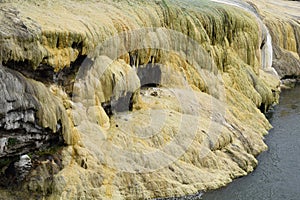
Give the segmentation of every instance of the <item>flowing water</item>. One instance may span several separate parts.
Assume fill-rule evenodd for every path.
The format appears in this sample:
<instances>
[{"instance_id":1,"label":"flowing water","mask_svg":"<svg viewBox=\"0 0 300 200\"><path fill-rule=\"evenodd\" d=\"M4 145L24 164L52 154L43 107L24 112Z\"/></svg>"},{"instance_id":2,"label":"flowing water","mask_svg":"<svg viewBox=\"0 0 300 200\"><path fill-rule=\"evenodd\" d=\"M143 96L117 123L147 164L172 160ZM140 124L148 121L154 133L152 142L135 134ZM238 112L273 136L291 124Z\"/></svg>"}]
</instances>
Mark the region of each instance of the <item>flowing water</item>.
<instances>
[{"instance_id":1,"label":"flowing water","mask_svg":"<svg viewBox=\"0 0 300 200\"><path fill-rule=\"evenodd\" d=\"M278 76L278 74L274 68L272 66L273 56L272 39L268 29L261 19L260 15L257 12L251 5L240 0L211 0L211 1L232 6L242 9L250 13L257 18L257 21L260 26L262 31L262 35L263 43L261 49L261 61L262 65L261 67L263 70L268 72L276 76Z\"/></svg>"},{"instance_id":2,"label":"flowing water","mask_svg":"<svg viewBox=\"0 0 300 200\"><path fill-rule=\"evenodd\" d=\"M268 151L264 152L258 156L259 164L255 171L247 176L236 180L227 186L218 190L206 193L199 199L208 200L300 200L300 116L300 86L298 85L295 89L288 91L283 91L281 95L281 102L270 115L270 121L274 128L270 132L266 137L266 142L269 147Z\"/></svg>"}]
</instances>

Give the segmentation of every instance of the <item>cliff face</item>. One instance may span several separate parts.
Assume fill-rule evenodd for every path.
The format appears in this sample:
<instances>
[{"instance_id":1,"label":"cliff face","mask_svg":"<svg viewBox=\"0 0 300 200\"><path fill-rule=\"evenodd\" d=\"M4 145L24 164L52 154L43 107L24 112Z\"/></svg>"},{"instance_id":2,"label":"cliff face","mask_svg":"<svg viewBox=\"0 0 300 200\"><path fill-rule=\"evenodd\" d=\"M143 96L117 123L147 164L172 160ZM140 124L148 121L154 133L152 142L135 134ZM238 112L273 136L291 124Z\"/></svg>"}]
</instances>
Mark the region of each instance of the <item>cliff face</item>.
<instances>
[{"instance_id":1,"label":"cliff face","mask_svg":"<svg viewBox=\"0 0 300 200\"><path fill-rule=\"evenodd\" d=\"M256 7L240 2L232 4L200 0L196 1L108 1L10 1L0 4L0 49L1 55L0 78L0 159L2 187L0 194L6 198L26 198L28 194L38 199L42 196L48 199L138 199L177 196L196 193L201 190L214 189L229 183L232 179L250 173L257 164L256 155L267 149L262 137L272 127L262 113L278 101L279 79L271 65L271 61L281 77L299 74L299 22L292 16L278 19L261 7L266 4L253 1ZM283 31L280 26L291 27ZM261 16L269 29L261 22ZM271 35L274 46L272 50ZM29 159L23 154L29 154ZM295 2L291 6L299 5Z\"/></svg>"},{"instance_id":2,"label":"cliff face","mask_svg":"<svg viewBox=\"0 0 300 200\"><path fill-rule=\"evenodd\" d=\"M300 6L298 2L282 1L271 2L266 0L261 2L253 1L257 6L260 12L264 22L269 29L272 37L272 41L274 54L273 59L273 66L276 70L281 78L285 79L290 78L294 78L299 76L300 64L299 58L300 52L300 40L299 19L300 15L299 12Z\"/></svg>"}]
</instances>

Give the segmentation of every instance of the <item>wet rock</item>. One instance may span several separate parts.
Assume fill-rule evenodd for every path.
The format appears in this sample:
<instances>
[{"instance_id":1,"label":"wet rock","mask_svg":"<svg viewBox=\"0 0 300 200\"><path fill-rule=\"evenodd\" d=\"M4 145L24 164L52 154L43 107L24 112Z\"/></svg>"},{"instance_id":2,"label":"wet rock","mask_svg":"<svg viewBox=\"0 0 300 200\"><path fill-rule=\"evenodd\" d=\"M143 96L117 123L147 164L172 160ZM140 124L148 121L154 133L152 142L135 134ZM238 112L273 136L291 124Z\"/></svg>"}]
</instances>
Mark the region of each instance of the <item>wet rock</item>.
<instances>
[{"instance_id":1,"label":"wet rock","mask_svg":"<svg viewBox=\"0 0 300 200\"><path fill-rule=\"evenodd\" d=\"M281 81L281 88L285 89L289 89L294 88L297 82L297 80L295 79L284 79L282 80Z\"/></svg>"},{"instance_id":2,"label":"wet rock","mask_svg":"<svg viewBox=\"0 0 300 200\"><path fill-rule=\"evenodd\" d=\"M2 89L0 91L0 100L1 104L0 113L0 138L1 144L0 159L7 157L13 157L34 151L39 149L48 147L54 144L58 144L62 142L62 129L55 125L55 127L52 131L50 127L43 127L38 116L38 110L40 110L42 106L38 99L39 99L35 94L34 85L20 74L18 73L0 66L0 85ZM56 124L62 123L57 120Z\"/></svg>"},{"instance_id":3,"label":"wet rock","mask_svg":"<svg viewBox=\"0 0 300 200\"><path fill-rule=\"evenodd\" d=\"M14 163L14 167L16 172L17 182L19 182L23 181L25 177L29 174L30 170L31 170L32 164L30 157L27 155L22 155L21 157L20 155L20 160Z\"/></svg>"}]
</instances>

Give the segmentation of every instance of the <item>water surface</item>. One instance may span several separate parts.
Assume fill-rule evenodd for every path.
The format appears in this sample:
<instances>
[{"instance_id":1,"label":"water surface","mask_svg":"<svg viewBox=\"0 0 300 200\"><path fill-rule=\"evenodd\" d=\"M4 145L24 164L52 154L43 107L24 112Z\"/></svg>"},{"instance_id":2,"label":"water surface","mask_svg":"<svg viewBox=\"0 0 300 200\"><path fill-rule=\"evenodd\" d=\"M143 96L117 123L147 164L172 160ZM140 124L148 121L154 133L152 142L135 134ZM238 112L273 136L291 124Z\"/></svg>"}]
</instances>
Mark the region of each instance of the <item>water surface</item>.
<instances>
[{"instance_id":1,"label":"water surface","mask_svg":"<svg viewBox=\"0 0 300 200\"><path fill-rule=\"evenodd\" d=\"M270 132L266 137L265 141L269 147L268 151L264 152L258 156L259 164L255 171L247 176L236 180L228 186L215 191L204 194L201 199L206 200L300 200L300 116L300 86L297 86L295 89L287 91L283 91L281 95L280 104L270 114L270 121L274 128Z\"/></svg>"}]
</instances>

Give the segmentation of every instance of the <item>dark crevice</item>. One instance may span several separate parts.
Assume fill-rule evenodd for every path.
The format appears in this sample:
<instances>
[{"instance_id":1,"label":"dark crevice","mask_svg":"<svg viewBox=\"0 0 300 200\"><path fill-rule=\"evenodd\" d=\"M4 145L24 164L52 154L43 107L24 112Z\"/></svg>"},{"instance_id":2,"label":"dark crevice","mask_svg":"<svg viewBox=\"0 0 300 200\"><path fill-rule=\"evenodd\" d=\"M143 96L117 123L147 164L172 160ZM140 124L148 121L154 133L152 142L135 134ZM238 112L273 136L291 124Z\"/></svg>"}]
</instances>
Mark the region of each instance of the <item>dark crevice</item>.
<instances>
[{"instance_id":1,"label":"dark crevice","mask_svg":"<svg viewBox=\"0 0 300 200\"><path fill-rule=\"evenodd\" d=\"M145 84L140 87L145 89L146 88L160 87L159 86L161 85L157 83L147 83L149 84Z\"/></svg>"},{"instance_id":2,"label":"dark crevice","mask_svg":"<svg viewBox=\"0 0 300 200\"><path fill-rule=\"evenodd\" d=\"M265 103L261 103L260 107L259 108L262 113L266 113L267 109Z\"/></svg>"},{"instance_id":3,"label":"dark crevice","mask_svg":"<svg viewBox=\"0 0 300 200\"><path fill-rule=\"evenodd\" d=\"M106 103L102 103L102 106L106 114L110 117L113 115L111 104L110 102L104 102Z\"/></svg>"},{"instance_id":4,"label":"dark crevice","mask_svg":"<svg viewBox=\"0 0 300 200\"><path fill-rule=\"evenodd\" d=\"M6 112L6 115L11 113L18 112L23 112L22 108L15 108L17 109L12 109ZM26 108L26 112L28 113L31 112L35 113L37 110L33 107L28 107L30 108ZM10 102L13 103L11 104L18 103L17 101L16 103L16 100ZM8 100L7 102L9 102Z\"/></svg>"},{"instance_id":5,"label":"dark crevice","mask_svg":"<svg viewBox=\"0 0 300 200\"><path fill-rule=\"evenodd\" d=\"M56 48L59 48L60 44L60 41L59 36L57 39Z\"/></svg>"},{"instance_id":6,"label":"dark crevice","mask_svg":"<svg viewBox=\"0 0 300 200\"><path fill-rule=\"evenodd\" d=\"M155 61L155 57L153 56L150 57L150 62L148 63L154 63Z\"/></svg>"},{"instance_id":7,"label":"dark crevice","mask_svg":"<svg viewBox=\"0 0 300 200\"><path fill-rule=\"evenodd\" d=\"M159 64L155 64L155 56L151 56L148 64L142 65L137 66L138 52L134 51L133 52L129 52L129 56L130 60L129 62L132 67L136 67L137 69L137 74L140 80L141 89L142 88L159 87L161 82L161 75L162 77L161 67ZM133 111L134 100L134 96L139 93L137 93L130 91L124 91L122 96L120 97L111 97L110 101L104 102L103 101L102 106L108 116L110 117L115 114L119 112ZM113 79L114 75L112 78Z\"/></svg>"},{"instance_id":8,"label":"dark crevice","mask_svg":"<svg viewBox=\"0 0 300 200\"><path fill-rule=\"evenodd\" d=\"M300 76L296 75L286 75L280 79L283 80L290 79L299 80L300 78Z\"/></svg>"},{"instance_id":9,"label":"dark crevice","mask_svg":"<svg viewBox=\"0 0 300 200\"><path fill-rule=\"evenodd\" d=\"M69 96L72 96L73 86L76 80L76 77L80 67L86 67L82 65L84 65L88 63L90 64L92 61L85 55L80 55L75 61L71 63L70 67L66 67L57 73L55 74L56 84L63 86L66 92Z\"/></svg>"},{"instance_id":10,"label":"dark crevice","mask_svg":"<svg viewBox=\"0 0 300 200\"><path fill-rule=\"evenodd\" d=\"M139 66L137 70L137 74L140 80L140 83L142 87L146 86L147 87L156 87L160 85L161 79L162 74L161 69L159 64L155 64L149 63L149 64L141 66Z\"/></svg>"},{"instance_id":11,"label":"dark crevice","mask_svg":"<svg viewBox=\"0 0 300 200\"><path fill-rule=\"evenodd\" d=\"M41 128L35 124L29 123L25 123L23 124L27 124L30 130L26 129L24 125L22 124L19 128L7 130L1 126L0 128L1 138L7 138L7 143L4 150L0 155L0 159L11 157L28 153L32 152L32 151L44 149L53 146L58 145L60 146L64 144L64 141L62 135L62 129L57 130L54 134L51 129L47 128ZM37 142L41 144L37 145Z\"/></svg>"},{"instance_id":12,"label":"dark crevice","mask_svg":"<svg viewBox=\"0 0 300 200\"><path fill-rule=\"evenodd\" d=\"M82 41L80 42L73 42L71 46L73 49L78 49L79 53L81 54L83 46L83 42Z\"/></svg>"},{"instance_id":13,"label":"dark crevice","mask_svg":"<svg viewBox=\"0 0 300 200\"><path fill-rule=\"evenodd\" d=\"M112 100L108 102L102 103L102 106L108 116L111 117L113 114L121 112L132 111L133 107L133 100L134 94L131 92L127 92L124 96L120 97L117 99L112 99Z\"/></svg>"},{"instance_id":14,"label":"dark crevice","mask_svg":"<svg viewBox=\"0 0 300 200\"><path fill-rule=\"evenodd\" d=\"M133 98L134 94L132 92L128 92L123 96L119 97L118 99L114 100L111 101L111 106L113 113L122 112L132 111L133 107Z\"/></svg>"},{"instance_id":15,"label":"dark crevice","mask_svg":"<svg viewBox=\"0 0 300 200\"><path fill-rule=\"evenodd\" d=\"M33 63L26 59L27 60L21 61L13 61L15 60L2 61L2 65L8 68L18 71L23 72L23 71L26 72L26 70L28 75L28 73L33 66Z\"/></svg>"},{"instance_id":16,"label":"dark crevice","mask_svg":"<svg viewBox=\"0 0 300 200\"><path fill-rule=\"evenodd\" d=\"M261 44L260 48L261 50L264 46L266 41L264 40L266 39L264 39Z\"/></svg>"},{"instance_id":17,"label":"dark crevice","mask_svg":"<svg viewBox=\"0 0 300 200\"><path fill-rule=\"evenodd\" d=\"M10 60L2 63L2 65L8 68L18 71L24 75L25 77L34 79L41 82L45 84L56 84L64 87L67 94L72 95L73 85L75 81L76 76L80 67L84 64L92 62L86 55L80 55L75 61L71 63L69 67L66 67L61 70L57 72L54 72L54 68L52 66L42 63L34 70L34 66L29 60L19 61ZM82 48L82 43L73 43L72 47L73 46L78 48Z\"/></svg>"},{"instance_id":18,"label":"dark crevice","mask_svg":"<svg viewBox=\"0 0 300 200\"><path fill-rule=\"evenodd\" d=\"M132 66L136 66L137 61L138 57L138 56L137 52L133 51L135 52L129 52L130 63L129 61L130 66L134 67Z\"/></svg>"}]
</instances>

